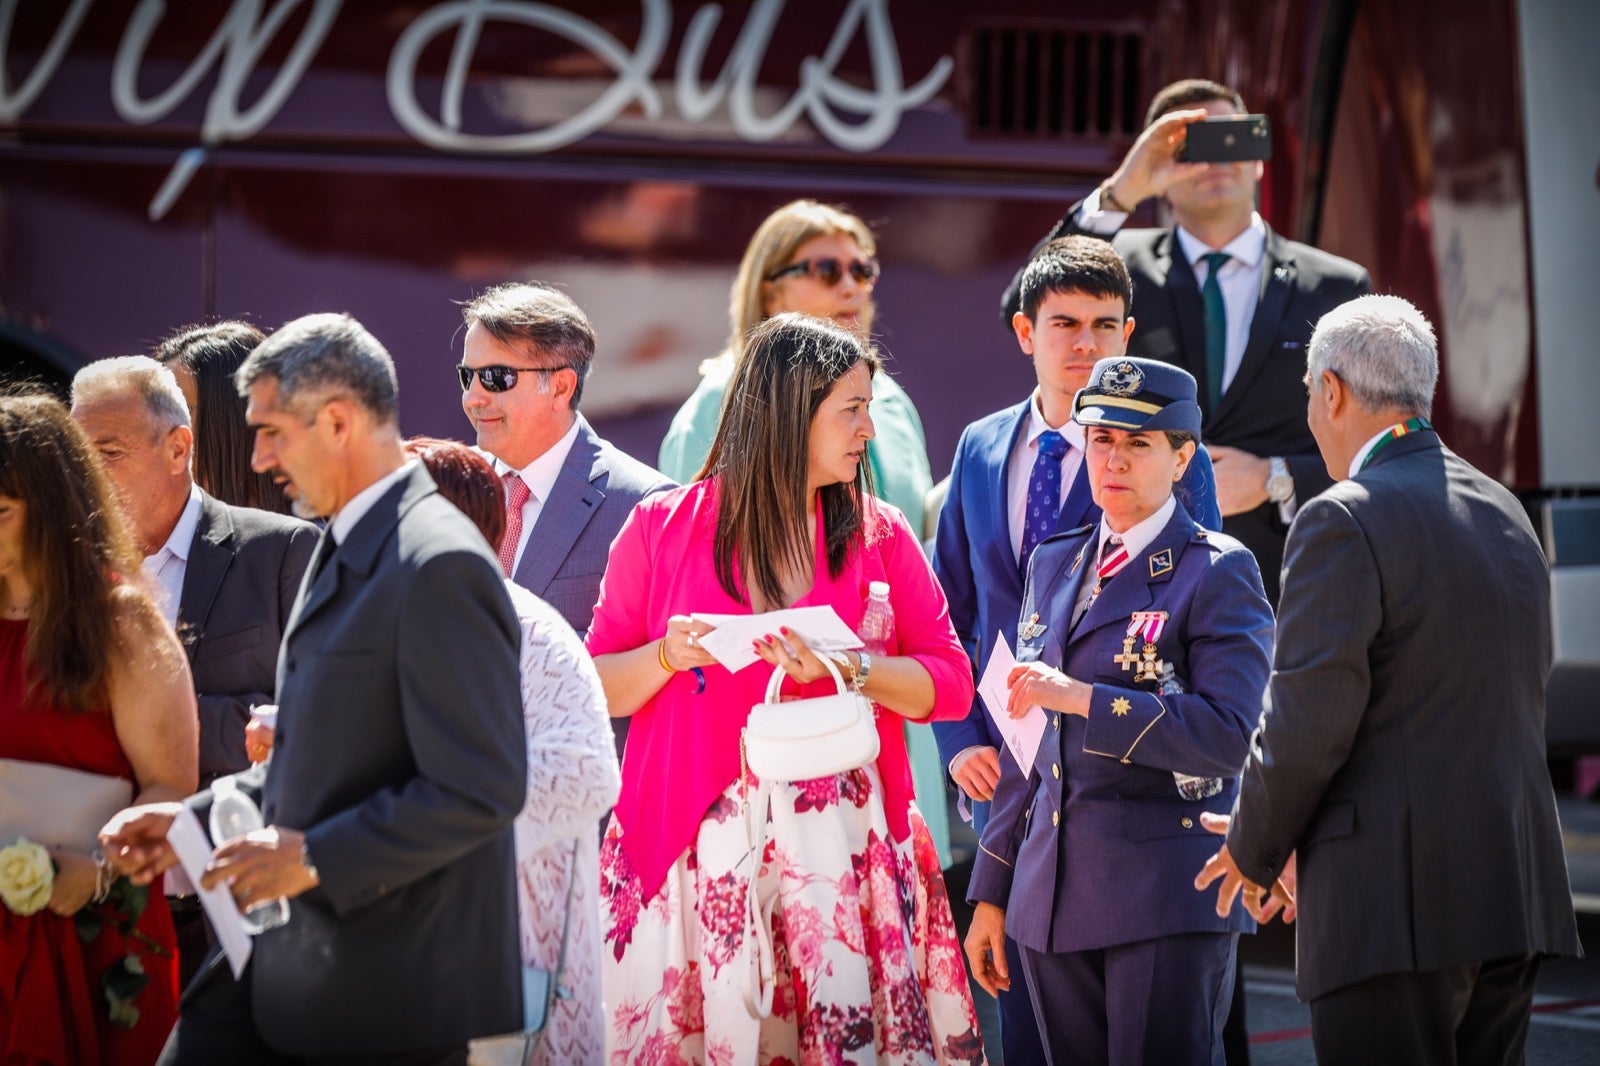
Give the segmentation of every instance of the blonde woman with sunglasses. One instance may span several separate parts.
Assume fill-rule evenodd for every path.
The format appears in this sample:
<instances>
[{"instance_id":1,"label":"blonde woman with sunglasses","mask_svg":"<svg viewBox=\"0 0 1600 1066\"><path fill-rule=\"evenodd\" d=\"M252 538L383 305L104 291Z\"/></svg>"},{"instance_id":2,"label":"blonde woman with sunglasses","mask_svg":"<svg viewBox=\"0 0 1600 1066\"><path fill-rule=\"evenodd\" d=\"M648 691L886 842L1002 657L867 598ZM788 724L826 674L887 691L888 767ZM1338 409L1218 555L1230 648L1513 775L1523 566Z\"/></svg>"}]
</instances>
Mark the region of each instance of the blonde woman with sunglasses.
<instances>
[{"instance_id":1,"label":"blonde woman with sunglasses","mask_svg":"<svg viewBox=\"0 0 1600 1066\"><path fill-rule=\"evenodd\" d=\"M875 309L873 295L879 273L874 236L862 219L840 208L803 198L781 206L766 218L750 240L733 283L730 301L731 334L725 351L701 364L701 382L676 414L660 447L658 469L681 485L699 479L716 432L728 383L742 358L748 333L763 321L781 312L796 312L835 322L869 344ZM923 426L910 397L887 371L873 377L871 412L877 433L867 450L876 496L901 509L914 531L924 529L924 501L932 486ZM950 865L949 825L944 798L944 773L930 730L914 729L907 732L916 787L942 866Z\"/></svg>"}]
</instances>

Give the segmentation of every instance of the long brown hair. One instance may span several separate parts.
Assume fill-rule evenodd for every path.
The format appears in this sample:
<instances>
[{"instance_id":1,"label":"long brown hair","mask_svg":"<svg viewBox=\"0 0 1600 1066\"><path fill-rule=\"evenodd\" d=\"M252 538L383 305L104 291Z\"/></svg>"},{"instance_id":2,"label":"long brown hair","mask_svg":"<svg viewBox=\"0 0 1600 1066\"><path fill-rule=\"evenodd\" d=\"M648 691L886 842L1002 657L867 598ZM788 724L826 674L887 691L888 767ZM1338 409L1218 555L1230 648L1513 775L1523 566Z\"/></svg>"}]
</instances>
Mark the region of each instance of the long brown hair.
<instances>
[{"instance_id":1,"label":"long brown hair","mask_svg":"<svg viewBox=\"0 0 1600 1066\"><path fill-rule=\"evenodd\" d=\"M22 539L24 564L33 593L26 653L34 672L33 684L63 709L80 710L103 707L108 697L108 674L117 637L117 600L131 593L140 573L141 558L102 469L86 437L60 402L44 394L0 396L0 494L22 501L27 506Z\"/></svg>"},{"instance_id":2,"label":"long brown hair","mask_svg":"<svg viewBox=\"0 0 1600 1066\"><path fill-rule=\"evenodd\" d=\"M720 586L737 601L748 602L741 588L741 564L753 585L769 603L783 602L783 572L807 565L813 544L807 535L809 440L813 418L836 381L862 361L875 375L879 360L850 332L831 323L796 313L783 313L766 320L749 334L745 351L728 386L718 428L707 460L696 480L717 476L718 512L714 547L715 569ZM863 525L863 499L873 492L869 463L862 462L854 482L826 485L820 490L829 574L836 578Z\"/></svg>"}]
</instances>

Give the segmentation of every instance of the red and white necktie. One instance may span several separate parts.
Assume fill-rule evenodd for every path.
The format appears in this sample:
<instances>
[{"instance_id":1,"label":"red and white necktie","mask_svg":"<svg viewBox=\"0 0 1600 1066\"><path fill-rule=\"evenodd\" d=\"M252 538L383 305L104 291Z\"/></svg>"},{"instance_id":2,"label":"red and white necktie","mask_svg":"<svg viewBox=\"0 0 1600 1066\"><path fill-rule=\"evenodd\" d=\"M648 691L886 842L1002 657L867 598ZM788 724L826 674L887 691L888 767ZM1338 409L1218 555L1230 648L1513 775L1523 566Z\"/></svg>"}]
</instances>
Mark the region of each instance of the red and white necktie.
<instances>
[{"instance_id":1,"label":"red and white necktie","mask_svg":"<svg viewBox=\"0 0 1600 1066\"><path fill-rule=\"evenodd\" d=\"M523 509L532 492L518 473L513 471L505 475L506 502L507 510L505 530L499 549L499 558L503 570L509 578L513 575L516 554L523 527Z\"/></svg>"}]
</instances>

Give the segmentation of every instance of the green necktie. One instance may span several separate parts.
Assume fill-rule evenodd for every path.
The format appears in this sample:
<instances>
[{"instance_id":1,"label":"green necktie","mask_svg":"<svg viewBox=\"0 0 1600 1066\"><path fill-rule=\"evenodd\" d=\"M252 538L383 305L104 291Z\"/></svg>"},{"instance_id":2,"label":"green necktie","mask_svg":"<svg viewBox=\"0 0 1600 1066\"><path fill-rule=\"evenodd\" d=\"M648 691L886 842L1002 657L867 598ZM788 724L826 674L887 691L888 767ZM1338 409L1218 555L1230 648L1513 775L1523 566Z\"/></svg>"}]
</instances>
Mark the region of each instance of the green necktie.
<instances>
[{"instance_id":1,"label":"green necktie","mask_svg":"<svg viewBox=\"0 0 1600 1066\"><path fill-rule=\"evenodd\" d=\"M1221 398L1226 356L1227 330L1227 313L1218 277L1220 268L1232 258L1227 252L1211 252L1202 256L1210 268L1202 289L1204 313L1208 400L1208 414L1214 415Z\"/></svg>"}]
</instances>

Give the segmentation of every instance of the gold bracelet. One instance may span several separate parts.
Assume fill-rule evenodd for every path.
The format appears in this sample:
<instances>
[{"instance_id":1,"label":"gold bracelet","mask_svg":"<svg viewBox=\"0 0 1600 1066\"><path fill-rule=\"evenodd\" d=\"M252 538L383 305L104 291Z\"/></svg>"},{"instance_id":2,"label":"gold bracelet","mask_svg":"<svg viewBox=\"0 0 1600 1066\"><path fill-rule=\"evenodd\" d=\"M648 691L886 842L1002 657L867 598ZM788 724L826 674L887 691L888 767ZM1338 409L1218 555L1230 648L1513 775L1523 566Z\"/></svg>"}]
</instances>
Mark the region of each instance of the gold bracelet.
<instances>
[{"instance_id":1,"label":"gold bracelet","mask_svg":"<svg viewBox=\"0 0 1600 1066\"><path fill-rule=\"evenodd\" d=\"M660 641L658 645L658 662L663 669L670 673L680 672L668 662L665 651L666 639L665 635Z\"/></svg>"}]
</instances>

